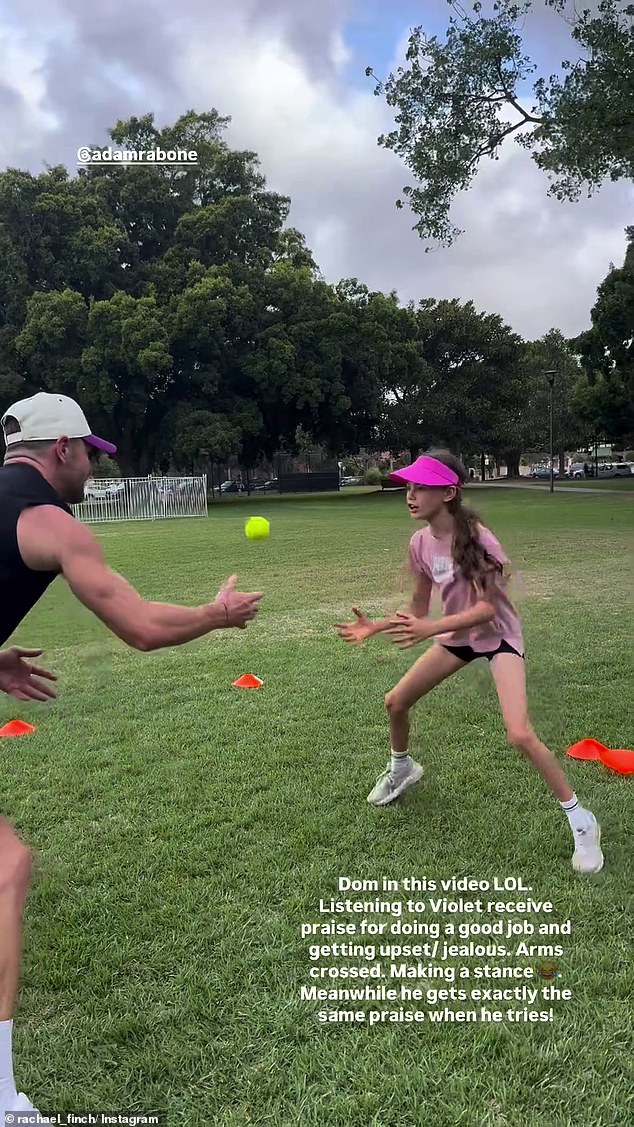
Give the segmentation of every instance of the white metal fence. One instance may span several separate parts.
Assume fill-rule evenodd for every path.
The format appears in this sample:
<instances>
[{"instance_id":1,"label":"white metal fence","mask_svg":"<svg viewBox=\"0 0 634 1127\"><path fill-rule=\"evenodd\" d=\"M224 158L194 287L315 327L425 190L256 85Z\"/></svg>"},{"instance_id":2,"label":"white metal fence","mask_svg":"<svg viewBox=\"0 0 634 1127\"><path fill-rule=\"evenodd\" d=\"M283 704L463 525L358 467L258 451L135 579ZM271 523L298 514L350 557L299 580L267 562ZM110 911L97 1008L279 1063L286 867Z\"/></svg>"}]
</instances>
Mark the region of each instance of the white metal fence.
<instances>
[{"instance_id":1,"label":"white metal fence","mask_svg":"<svg viewBox=\"0 0 634 1127\"><path fill-rule=\"evenodd\" d=\"M86 483L83 503L72 506L74 515L84 523L94 523L135 520L155 520L176 517L204 517L208 515L207 498L207 475L200 477L157 477L110 479L94 479Z\"/></svg>"}]
</instances>

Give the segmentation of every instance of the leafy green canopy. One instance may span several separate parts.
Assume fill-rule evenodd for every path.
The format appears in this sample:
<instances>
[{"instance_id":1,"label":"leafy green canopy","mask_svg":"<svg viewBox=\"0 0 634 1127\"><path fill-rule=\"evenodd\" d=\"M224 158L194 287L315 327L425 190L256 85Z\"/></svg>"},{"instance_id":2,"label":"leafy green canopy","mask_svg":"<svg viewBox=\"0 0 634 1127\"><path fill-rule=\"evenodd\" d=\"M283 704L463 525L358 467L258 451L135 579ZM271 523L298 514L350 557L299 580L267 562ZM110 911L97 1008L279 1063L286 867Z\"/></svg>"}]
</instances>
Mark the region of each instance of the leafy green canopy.
<instances>
[{"instance_id":1,"label":"leafy green canopy","mask_svg":"<svg viewBox=\"0 0 634 1127\"><path fill-rule=\"evenodd\" d=\"M602 0L591 9L576 10L570 0L538 0L565 18L571 31L570 59L562 61L560 75L535 77L537 65L524 51L525 20L537 0L519 3L496 0L489 15L483 14L483 4L475 3L470 14L455 0L447 0L453 11L445 39L427 35L420 25L410 34L405 63L383 83L378 80L375 91L395 110L395 129L379 138L379 145L398 154L414 176L418 185L404 187L403 194L417 218L415 228L421 236L449 246L461 232L450 219L451 204L456 194L470 186L484 158L498 160L503 142L512 135L527 150L550 181L548 194L560 200L578 200L584 187L590 196L604 181L634 178L634 4L619 0ZM532 81L532 104L526 109L525 87Z\"/></svg>"}]
</instances>

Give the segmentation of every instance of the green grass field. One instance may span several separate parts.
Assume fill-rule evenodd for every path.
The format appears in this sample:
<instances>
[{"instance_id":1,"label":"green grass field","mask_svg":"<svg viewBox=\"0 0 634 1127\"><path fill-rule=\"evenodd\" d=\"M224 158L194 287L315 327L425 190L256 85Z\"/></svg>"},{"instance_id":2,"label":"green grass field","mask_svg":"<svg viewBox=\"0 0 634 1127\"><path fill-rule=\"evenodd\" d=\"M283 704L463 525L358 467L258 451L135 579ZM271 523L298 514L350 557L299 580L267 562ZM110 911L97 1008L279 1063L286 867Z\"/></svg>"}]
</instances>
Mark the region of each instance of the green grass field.
<instances>
[{"instance_id":1,"label":"green grass field","mask_svg":"<svg viewBox=\"0 0 634 1127\"><path fill-rule=\"evenodd\" d=\"M17 1082L44 1112L166 1113L169 1125L233 1127L621 1127L634 1122L634 943L632 939L634 780L565 757L565 747L590 734L612 747L631 747L633 526L630 498L532 493L491 488L469 498L506 546L522 577L519 605L527 644L530 704L534 726L565 762L573 785L602 821L606 867L597 877L579 878L570 867L572 844L566 819L539 779L506 743L487 667L479 662L433 692L415 713L412 749L427 769L424 781L392 809L370 809L365 797L387 761L389 745L383 698L413 660L382 637L354 650L338 640L332 626L356 603L372 615L394 610L408 601L403 563L412 528L401 493L213 505L209 519L96 527L111 562L149 599L207 602L234 569L243 588L266 591L259 620L246 631L222 632L183 648L144 655L126 650L56 583L13 640L46 647L45 661L61 675L59 702L49 707L3 702L5 720L18 716L38 725L36 735L1 742L0 804L36 851L34 883L26 914L23 987L14 1032ZM555 1012L548 1023L320 1024L318 1011L372 1007L300 1000L300 986L346 987L347 981L309 978L308 966L359 964L363 958L310 960L300 924L333 918L319 913L319 899L373 899L377 894L338 892L338 879L447 879L454 875L489 880L520 876L536 901L552 900L553 914L526 918L572 923L571 935L527 941L564 944L555 986L573 991L572 999L527 1007ZM248 510L272 517L272 535L266 543L247 542L242 529ZM238 691L231 682L246 671L264 678L262 690ZM424 1001L379 1003L377 1009L434 1009ZM544 958L511 957L501 963L535 968ZM483 965L487 958L455 958L446 965ZM447 982L415 979L407 987L446 987ZM459 914L430 918L457 923L478 917ZM447 1002L450 1009L479 1009L479 1004Z\"/></svg>"}]
</instances>

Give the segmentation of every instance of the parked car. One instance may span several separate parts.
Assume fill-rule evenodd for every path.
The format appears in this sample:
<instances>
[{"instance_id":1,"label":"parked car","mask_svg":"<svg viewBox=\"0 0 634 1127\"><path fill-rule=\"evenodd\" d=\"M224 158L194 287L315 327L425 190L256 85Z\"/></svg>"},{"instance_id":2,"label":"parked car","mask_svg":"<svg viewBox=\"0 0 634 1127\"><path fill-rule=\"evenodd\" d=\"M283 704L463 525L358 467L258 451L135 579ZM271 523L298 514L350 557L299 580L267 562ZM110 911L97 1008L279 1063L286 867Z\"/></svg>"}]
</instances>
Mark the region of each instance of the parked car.
<instances>
[{"instance_id":1,"label":"parked car","mask_svg":"<svg viewBox=\"0 0 634 1127\"><path fill-rule=\"evenodd\" d=\"M87 482L84 491L84 499L89 500L106 501L114 499L125 491L125 486L124 482L113 482L96 479L92 479Z\"/></svg>"},{"instance_id":2,"label":"parked car","mask_svg":"<svg viewBox=\"0 0 634 1127\"><path fill-rule=\"evenodd\" d=\"M156 493L164 498L173 497L187 493L192 489L189 480L181 480L170 477L165 478L155 479L152 482L152 486Z\"/></svg>"},{"instance_id":3,"label":"parked car","mask_svg":"<svg viewBox=\"0 0 634 1127\"><path fill-rule=\"evenodd\" d=\"M598 478L629 477L634 471L633 464L628 462L621 461L614 463L603 463L598 466ZM586 477L595 478L595 463L588 460L585 464L588 468L587 476L584 470L584 463L572 463L566 472L566 476L577 479L582 479Z\"/></svg>"},{"instance_id":4,"label":"parked car","mask_svg":"<svg viewBox=\"0 0 634 1127\"><path fill-rule=\"evenodd\" d=\"M362 478L358 477L350 476L346 476L341 478L340 483L341 486L354 486L362 484Z\"/></svg>"},{"instance_id":5,"label":"parked car","mask_svg":"<svg viewBox=\"0 0 634 1127\"><path fill-rule=\"evenodd\" d=\"M233 480L227 480L220 484L220 493L238 493L247 491L245 485L241 482Z\"/></svg>"},{"instance_id":6,"label":"parked car","mask_svg":"<svg viewBox=\"0 0 634 1127\"><path fill-rule=\"evenodd\" d=\"M599 467L599 478L616 478L629 477L629 468L627 462L603 462Z\"/></svg>"},{"instance_id":7,"label":"parked car","mask_svg":"<svg viewBox=\"0 0 634 1127\"><path fill-rule=\"evenodd\" d=\"M550 480L551 473L549 467L537 467L532 470L530 475L533 479L544 480ZM559 478L559 471L554 468L553 473L554 478Z\"/></svg>"},{"instance_id":8,"label":"parked car","mask_svg":"<svg viewBox=\"0 0 634 1127\"><path fill-rule=\"evenodd\" d=\"M576 479L585 478L586 474L584 470L584 463L573 463L566 472L566 476ZM586 463L589 467L591 474L593 470L589 463Z\"/></svg>"},{"instance_id":9,"label":"parked car","mask_svg":"<svg viewBox=\"0 0 634 1127\"><path fill-rule=\"evenodd\" d=\"M161 479L153 481L153 486L157 493L162 495L165 497L172 496L182 489L182 486L178 483L174 482L170 479Z\"/></svg>"}]
</instances>

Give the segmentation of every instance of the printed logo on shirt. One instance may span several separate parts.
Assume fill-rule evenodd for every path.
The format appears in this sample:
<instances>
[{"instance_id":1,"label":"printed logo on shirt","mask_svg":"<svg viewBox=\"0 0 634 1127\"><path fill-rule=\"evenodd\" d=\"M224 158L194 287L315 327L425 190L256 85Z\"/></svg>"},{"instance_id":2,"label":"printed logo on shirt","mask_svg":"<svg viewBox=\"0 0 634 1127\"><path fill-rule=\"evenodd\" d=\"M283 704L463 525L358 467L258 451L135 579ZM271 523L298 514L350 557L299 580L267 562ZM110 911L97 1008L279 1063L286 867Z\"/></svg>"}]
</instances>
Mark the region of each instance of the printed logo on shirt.
<instances>
[{"instance_id":1,"label":"printed logo on shirt","mask_svg":"<svg viewBox=\"0 0 634 1127\"><path fill-rule=\"evenodd\" d=\"M434 581L438 584L443 584L453 578L454 570L452 558L442 557L435 557L432 561L432 576Z\"/></svg>"}]
</instances>

